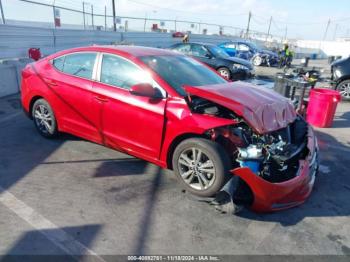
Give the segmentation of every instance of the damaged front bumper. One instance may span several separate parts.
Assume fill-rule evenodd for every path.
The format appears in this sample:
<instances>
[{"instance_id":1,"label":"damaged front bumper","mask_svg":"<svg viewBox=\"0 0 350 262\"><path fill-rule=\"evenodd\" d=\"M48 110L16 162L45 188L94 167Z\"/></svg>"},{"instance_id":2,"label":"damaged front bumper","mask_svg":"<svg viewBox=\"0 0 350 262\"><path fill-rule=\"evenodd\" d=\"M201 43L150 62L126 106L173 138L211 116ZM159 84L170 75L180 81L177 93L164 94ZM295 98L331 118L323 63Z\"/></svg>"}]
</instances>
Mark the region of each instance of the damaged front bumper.
<instances>
[{"instance_id":1,"label":"damaged front bumper","mask_svg":"<svg viewBox=\"0 0 350 262\"><path fill-rule=\"evenodd\" d=\"M311 192L314 184L316 173L318 169L318 147L316 138L312 127L308 127L308 138L307 145L309 153L305 159L299 159L300 164L296 176L290 180L278 183L272 183L267 181L253 173L252 170L247 167L242 167L231 170L230 172L234 175L239 177L246 182L252 191L254 199L251 207L254 211L263 212L275 211L290 208L302 204L307 199Z\"/></svg>"}]
</instances>

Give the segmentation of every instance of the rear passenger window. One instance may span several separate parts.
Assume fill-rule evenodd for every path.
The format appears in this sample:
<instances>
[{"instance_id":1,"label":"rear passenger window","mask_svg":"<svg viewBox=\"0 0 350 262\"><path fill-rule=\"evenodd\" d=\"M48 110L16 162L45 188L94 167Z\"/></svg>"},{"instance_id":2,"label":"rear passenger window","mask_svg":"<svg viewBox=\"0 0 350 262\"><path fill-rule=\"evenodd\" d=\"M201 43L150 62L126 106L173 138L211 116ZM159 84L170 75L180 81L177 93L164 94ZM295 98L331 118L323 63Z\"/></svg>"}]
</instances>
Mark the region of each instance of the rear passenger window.
<instances>
[{"instance_id":1,"label":"rear passenger window","mask_svg":"<svg viewBox=\"0 0 350 262\"><path fill-rule=\"evenodd\" d=\"M62 71L68 74L85 78L91 79L94 65L96 57L96 53L77 53L75 54L67 55L65 58L63 69Z\"/></svg>"},{"instance_id":2,"label":"rear passenger window","mask_svg":"<svg viewBox=\"0 0 350 262\"><path fill-rule=\"evenodd\" d=\"M59 70L68 74L72 75L89 79L92 79L92 75L96 57L96 53L74 53L76 54L71 54L57 58L53 60L53 66Z\"/></svg>"}]
</instances>

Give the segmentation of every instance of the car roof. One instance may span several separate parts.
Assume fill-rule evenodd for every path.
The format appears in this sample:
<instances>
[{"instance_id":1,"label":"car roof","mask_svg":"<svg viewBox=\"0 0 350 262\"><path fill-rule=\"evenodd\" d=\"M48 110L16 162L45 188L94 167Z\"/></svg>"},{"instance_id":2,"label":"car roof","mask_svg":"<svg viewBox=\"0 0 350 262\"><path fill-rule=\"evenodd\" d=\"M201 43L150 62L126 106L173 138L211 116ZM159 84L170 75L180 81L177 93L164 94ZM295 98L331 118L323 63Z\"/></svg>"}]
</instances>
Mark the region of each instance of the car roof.
<instances>
[{"instance_id":1,"label":"car roof","mask_svg":"<svg viewBox=\"0 0 350 262\"><path fill-rule=\"evenodd\" d=\"M92 45L94 46L90 46L74 48L68 49L55 54L54 57L55 57L75 52L86 52L90 51L99 52L103 52L120 54L129 55L135 57L147 56L158 55L179 55L179 54L173 51L164 49L148 47L139 46L125 45Z\"/></svg>"}]
</instances>

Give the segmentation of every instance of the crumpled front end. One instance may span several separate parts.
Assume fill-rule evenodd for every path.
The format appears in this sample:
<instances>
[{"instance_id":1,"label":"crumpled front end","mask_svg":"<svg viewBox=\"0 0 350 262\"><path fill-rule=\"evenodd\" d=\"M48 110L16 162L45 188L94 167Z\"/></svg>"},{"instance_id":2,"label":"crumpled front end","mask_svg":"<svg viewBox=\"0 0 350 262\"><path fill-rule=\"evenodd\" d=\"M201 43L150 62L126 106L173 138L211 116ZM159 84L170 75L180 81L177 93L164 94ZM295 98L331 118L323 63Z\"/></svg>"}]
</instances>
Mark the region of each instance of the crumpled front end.
<instances>
[{"instance_id":1,"label":"crumpled front end","mask_svg":"<svg viewBox=\"0 0 350 262\"><path fill-rule=\"evenodd\" d=\"M251 207L254 211L264 212L275 211L290 208L302 204L308 197L312 190L318 166L318 148L316 139L312 127L308 126L307 131L305 145L295 156L292 151L288 158L282 158L283 162L280 168L277 166L270 167L275 164L269 161L270 168L269 173L269 178L264 172L264 163L258 172L248 166L243 166L230 170L232 174L241 178L249 187L253 194L253 199ZM293 160L294 156L297 158Z\"/></svg>"}]
</instances>

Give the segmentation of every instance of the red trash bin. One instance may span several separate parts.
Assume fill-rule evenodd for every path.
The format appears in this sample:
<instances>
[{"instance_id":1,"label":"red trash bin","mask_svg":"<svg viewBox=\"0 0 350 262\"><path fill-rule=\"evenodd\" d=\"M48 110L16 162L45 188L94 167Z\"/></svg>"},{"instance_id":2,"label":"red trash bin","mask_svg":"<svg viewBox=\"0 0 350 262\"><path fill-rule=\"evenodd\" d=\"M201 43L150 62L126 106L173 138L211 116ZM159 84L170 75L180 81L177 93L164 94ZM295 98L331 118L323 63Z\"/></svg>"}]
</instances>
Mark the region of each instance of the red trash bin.
<instances>
[{"instance_id":1,"label":"red trash bin","mask_svg":"<svg viewBox=\"0 0 350 262\"><path fill-rule=\"evenodd\" d=\"M36 61L38 61L42 56L40 49L41 48L29 48L28 50L28 54L29 58L31 58Z\"/></svg>"},{"instance_id":2,"label":"red trash bin","mask_svg":"<svg viewBox=\"0 0 350 262\"><path fill-rule=\"evenodd\" d=\"M341 100L341 96L339 92L334 90L323 88L315 88L310 91L309 101L307 111L307 122L314 126L319 127L331 127L332 125L337 105Z\"/></svg>"}]
</instances>

